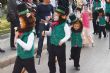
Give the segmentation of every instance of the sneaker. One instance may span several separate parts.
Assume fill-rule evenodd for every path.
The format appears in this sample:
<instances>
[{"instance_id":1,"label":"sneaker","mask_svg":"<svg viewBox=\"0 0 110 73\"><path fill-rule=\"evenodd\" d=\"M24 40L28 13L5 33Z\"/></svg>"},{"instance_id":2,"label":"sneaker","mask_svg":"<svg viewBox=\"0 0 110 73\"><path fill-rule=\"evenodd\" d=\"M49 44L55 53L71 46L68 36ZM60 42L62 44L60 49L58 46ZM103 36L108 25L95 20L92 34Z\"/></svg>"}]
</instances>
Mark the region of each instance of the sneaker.
<instances>
[{"instance_id":1,"label":"sneaker","mask_svg":"<svg viewBox=\"0 0 110 73\"><path fill-rule=\"evenodd\" d=\"M4 49L3 51L0 47L0 52L3 53L6 51Z\"/></svg>"},{"instance_id":2,"label":"sneaker","mask_svg":"<svg viewBox=\"0 0 110 73\"><path fill-rule=\"evenodd\" d=\"M75 67L75 70L80 71L80 67Z\"/></svg>"}]
</instances>

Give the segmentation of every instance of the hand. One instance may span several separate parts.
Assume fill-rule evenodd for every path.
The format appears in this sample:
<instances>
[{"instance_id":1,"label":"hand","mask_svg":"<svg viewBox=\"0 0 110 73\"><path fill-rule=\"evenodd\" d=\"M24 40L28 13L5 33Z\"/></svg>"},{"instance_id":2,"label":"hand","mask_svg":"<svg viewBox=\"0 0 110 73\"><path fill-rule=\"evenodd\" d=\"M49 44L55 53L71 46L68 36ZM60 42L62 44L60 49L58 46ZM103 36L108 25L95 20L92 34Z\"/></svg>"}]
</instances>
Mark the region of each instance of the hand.
<instances>
[{"instance_id":1,"label":"hand","mask_svg":"<svg viewBox=\"0 0 110 73\"><path fill-rule=\"evenodd\" d=\"M59 43L59 46L62 46L63 42L61 40Z\"/></svg>"},{"instance_id":2,"label":"hand","mask_svg":"<svg viewBox=\"0 0 110 73\"><path fill-rule=\"evenodd\" d=\"M42 34L42 36L45 36L45 31L43 31Z\"/></svg>"}]
</instances>

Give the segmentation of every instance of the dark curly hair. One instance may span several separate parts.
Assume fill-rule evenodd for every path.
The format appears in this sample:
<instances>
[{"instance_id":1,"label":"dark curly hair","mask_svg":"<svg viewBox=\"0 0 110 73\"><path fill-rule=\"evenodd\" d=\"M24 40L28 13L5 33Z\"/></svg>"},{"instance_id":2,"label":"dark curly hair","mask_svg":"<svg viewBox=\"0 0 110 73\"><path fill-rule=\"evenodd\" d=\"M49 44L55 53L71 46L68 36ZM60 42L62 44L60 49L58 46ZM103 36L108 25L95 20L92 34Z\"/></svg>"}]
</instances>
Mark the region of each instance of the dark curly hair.
<instances>
[{"instance_id":1,"label":"dark curly hair","mask_svg":"<svg viewBox=\"0 0 110 73\"><path fill-rule=\"evenodd\" d=\"M83 23L82 25L81 19L80 21L79 19L71 23L73 27L74 24L79 23L80 24L80 28L77 30L75 30L72 26L71 30L73 32L77 32L75 33L80 32L82 32L83 28Z\"/></svg>"}]
</instances>

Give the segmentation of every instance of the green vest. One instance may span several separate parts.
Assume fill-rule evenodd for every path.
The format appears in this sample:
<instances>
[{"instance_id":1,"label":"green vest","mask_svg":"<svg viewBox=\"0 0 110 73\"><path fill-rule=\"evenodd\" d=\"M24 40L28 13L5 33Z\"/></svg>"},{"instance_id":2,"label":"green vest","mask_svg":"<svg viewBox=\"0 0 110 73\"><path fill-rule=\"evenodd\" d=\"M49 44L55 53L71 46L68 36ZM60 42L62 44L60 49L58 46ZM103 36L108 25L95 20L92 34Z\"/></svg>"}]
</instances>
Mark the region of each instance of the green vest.
<instances>
[{"instance_id":1,"label":"green vest","mask_svg":"<svg viewBox=\"0 0 110 73\"><path fill-rule=\"evenodd\" d=\"M110 3L106 3L105 13L110 13Z\"/></svg>"},{"instance_id":2,"label":"green vest","mask_svg":"<svg viewBox=\"0 0 110 73\"><path fill-rule=\"evenodd\" d=\"M103 17L99 17L99 26L105 26L106 25L106 21L104 15Z\"/></svg>"},{"instance_id":3,"label":"green vest","mask_svg":"<svg viewBox=\"0 0 110 73\"><path fill-rule=\"evenodd\" d=\"M75 47L77 44L77 47L82 47L82 38L81 33L78 33L72 32L71 37L72 41L71 39L71 47Z\"/></svg>"},{"instance_id":4,"label":"green vest","mask_svg":"<svg viewBox=\"0 0 110 73\"><path fill-rule=\"evenodd\" d=\"M96 7L101 7L101 2L99 1L98 3L94 1L93 4L93 12L98 10L95 10Z\"/></svg>"},{"instance_id":5,"label":"green vest","mask_svg":"<svg viewBox=\"0 0 110 73\"><path fill-rule=\"evenodd\" d=\"M34 57L34 43L30 51L25 51L18 43L17 45L17 57L18 55L21 59L25 59L29 58ZM28 37L30 34L30 33L34 33L32 31L30 32L26 32L22 34L24 35L20 36L20 38L23 42L27 43Z\"/></svg>"},{"instance_id":6,"label":"green vest","mask_svg":"<svg viewBox=\"0 0 110 73\"><path fill-rule=\"evenodd\" d=\"M65 24L65 22L63 23L58 25L53 28L52 31L50 38L50 43L57 46L59 45L60 40L64 38L65 36L64 28Z\"/></svg>"}]
</instances>

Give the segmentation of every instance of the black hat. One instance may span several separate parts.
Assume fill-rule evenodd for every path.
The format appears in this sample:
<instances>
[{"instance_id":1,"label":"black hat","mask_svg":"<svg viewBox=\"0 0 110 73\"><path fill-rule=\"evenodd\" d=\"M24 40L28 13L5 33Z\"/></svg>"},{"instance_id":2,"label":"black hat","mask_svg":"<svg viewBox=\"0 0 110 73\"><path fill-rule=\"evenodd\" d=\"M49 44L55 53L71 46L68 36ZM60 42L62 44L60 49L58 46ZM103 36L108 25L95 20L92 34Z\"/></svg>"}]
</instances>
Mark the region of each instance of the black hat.
<instances>
[{"instance_id":1,"label":"black hat","mask_svg":"<svg viewBox=\"0 0 110 73\"><path fill-rule=\"evenodd\" d=\"M100 13L104 13L104 12L103 8L101 8L97 11Z\"/></svg>"},{"instance_id":2,"label":"black hat","mask_svg":"<svg viewBox=\"0 0 110 73\"><path fill-rule=\"evenodd\" d=\"M78 20L78 18L74 15L76 14L70 14L68 21L68 22L71 26L71 22L72 23Z\"/></svg>"},{"instance_id":3,"label":"black hat","mask_svg":"<svg viewBox=\"0 0 110 73\"><path fill-rule=\"evenodd\" d=\"M66 9L64 7L60 6L58 6L55 11L60 13L64 15L66 14Z\"/></svg>"},{"instance_id":4,"label":"black hat","mask_svg":"<svg viewBox=\"0 0 110 73\"><path fill-rule=\"evenodd\" d=\"M25 15L23 14L29 13L29 11L25 3L19 3L21 4L17 5L18 14L21 15Z\"/></svg>"}]
</instances>

